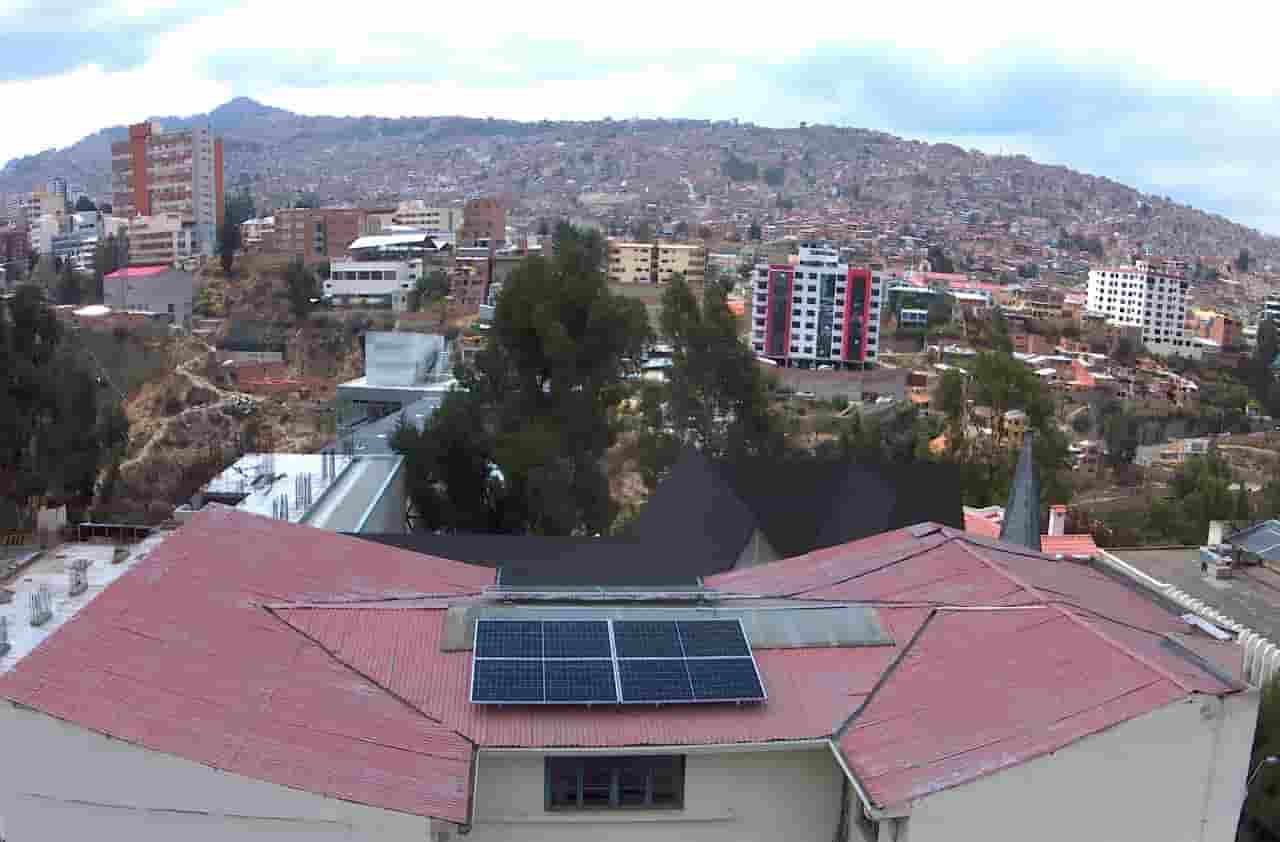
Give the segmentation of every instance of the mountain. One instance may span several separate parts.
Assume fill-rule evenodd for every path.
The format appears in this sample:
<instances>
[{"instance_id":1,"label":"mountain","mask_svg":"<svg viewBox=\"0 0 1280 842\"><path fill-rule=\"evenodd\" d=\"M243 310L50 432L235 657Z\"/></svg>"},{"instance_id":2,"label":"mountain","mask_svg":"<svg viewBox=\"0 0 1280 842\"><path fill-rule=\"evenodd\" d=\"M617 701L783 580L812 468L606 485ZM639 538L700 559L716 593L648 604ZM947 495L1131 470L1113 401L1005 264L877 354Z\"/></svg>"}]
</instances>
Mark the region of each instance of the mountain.
<instances>
[{"instance_id":1,"label":"mountain","mask_svg":"<svg viewBox=\"0 0 1280 842\"><path fill-rule=\"evenodd\" d=\"M900 224L903 232L954 242L983 238L983 231L1021 239L1034 248L1067 232L1150 249L1162 254L1232 258L1245 247L1256 261L1280 265L1280 240L1159 196L1147 195L1111 180L1032 162L1023 156L993 156L947 144L927 144L865 129L825 126L773 129L730 121L648 120L531 123L445 116L400 118L304 116L239 97L203 115L153 118L167 128L207 124L224 139L228 189L249 189L261 210L283 205L306 193L326 202L384 205L399 198L417 197L446 202L483 194L508 196L522 220L566 216L598 220L608 227L625 228L640 218L745 229L749 222L803 216ZM103 129L71 146L17 159L0 168L0 193L28 190L57 174L99 198L110 195L110 142L126 137L125 126Z\"/></svg>"}]
</instances>

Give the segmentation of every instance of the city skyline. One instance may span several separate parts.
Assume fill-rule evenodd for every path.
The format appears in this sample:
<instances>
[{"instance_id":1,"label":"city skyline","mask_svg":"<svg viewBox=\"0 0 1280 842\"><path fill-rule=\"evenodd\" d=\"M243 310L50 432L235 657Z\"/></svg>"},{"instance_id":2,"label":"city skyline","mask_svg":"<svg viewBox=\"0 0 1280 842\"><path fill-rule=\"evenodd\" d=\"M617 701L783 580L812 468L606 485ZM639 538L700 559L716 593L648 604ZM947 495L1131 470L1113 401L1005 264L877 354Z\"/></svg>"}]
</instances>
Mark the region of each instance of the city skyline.
<instances>
[{"instance_id":1,"label":"city skyline","mask_svg":"<svg viewBox=\"0 0 1280 842\"><path fill-rule=\"evenodd\" d=\"M579 3L534 9L499 2L481 22L426 20L413 6L393 0L368 19L348 14L317 16L292 1L261 7L204 0L94 0L87 5L0 0L0 21L15 37L0 60L0 88L14 113L49 115L0 138L0 161L70 144L99 129L162 114L197 114L239 95L307 115L460 115L528 120L651 117L742 120L778 128L806 122L858 126L932 142L945 141L991 153L1014 153L1113 179L1280 235L1280 177L1269 159L1280 132L1268 119L1280 97L1265 21L1221 7L1209 20L1167 20L1144 9L1085 3L1054 15L1035 15L1011 4L993 4L979 16L958 8L925 5L905 20L894 10L845 8L821 2L802 15L761 18L745 10L659 4L621 24ZM75 100L77 108L48 110L48 103Z\"/></svg>"}]
</instances>

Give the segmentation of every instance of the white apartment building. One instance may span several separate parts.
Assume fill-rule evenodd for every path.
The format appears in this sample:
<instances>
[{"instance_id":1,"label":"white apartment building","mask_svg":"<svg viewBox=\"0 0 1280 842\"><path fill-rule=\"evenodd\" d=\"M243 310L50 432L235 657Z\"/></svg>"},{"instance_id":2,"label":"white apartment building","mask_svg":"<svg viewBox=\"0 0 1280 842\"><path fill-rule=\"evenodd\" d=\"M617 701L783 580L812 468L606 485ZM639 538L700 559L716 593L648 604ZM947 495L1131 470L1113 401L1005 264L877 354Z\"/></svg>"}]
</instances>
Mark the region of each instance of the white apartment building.
<instances>
[{"instance_id":1,"label":"white apartment building","mask_svg":"<svg viewBox=\"0 0 1280 842\"><path fill-rule=\"evenodd\" d=\"M1276 324L1280 324L1280 294L1273 293L1268 295L1265 300L1262 316L1262 320L1271 321Z\"/></svg>"},{"instance_id":2,"label":"white apartment building","mask_svg":"<svg viewBox=\"0 0 1280 842\"><path fill-rule=\"evenodd\" d=\"M323 297L337 306L353 306L383 308L388 307L399 312L407 309L409 293L414 289L422 270L422 260L398 261L369 261L344 259L331 261L330 277L322 283Z\"/></svg>"},{"instance_id":3,"label":"white apartment building","mask_svg":"<svg viewBox=\"0 0 1280 842\"><path fill-rule=\"evenodd\" d=\"M885 296L886 277L865 269L852 269L840 259L839 252L827 242L801 242L797 259L786 264L757 264L752 295L752 346L755 353L786 365L806 367L830 365L837 368L872 367L878 357L880 316Z\"/></svg>"},{"instance_id":4,"label":"white apartment building","mask_svg":"<svg viewBox=\"0 0 1280 842\"><path fill-rule=\"evenodd\" d=\"M1110 323L1141 328L1145 348L1151 353L1199 358L1203 349L1185 328L1189 283L1184 277L1163 265L1138 260L1133 266L1107 267L1090 270L1087 300L1087 310L1106 314Z\"/></svg>"},{"instance_id":5,"label":"white apartment building","mask_svg":"<svg viewBox=\"0 0 1280 842\"><path fill-rule=\"evenodd\" d=\"M392 224L428 230L453 233L461 226L463 213L462 208L433 207L420 200L401 201L391 219Z\"/></svg>"}]
</instances>

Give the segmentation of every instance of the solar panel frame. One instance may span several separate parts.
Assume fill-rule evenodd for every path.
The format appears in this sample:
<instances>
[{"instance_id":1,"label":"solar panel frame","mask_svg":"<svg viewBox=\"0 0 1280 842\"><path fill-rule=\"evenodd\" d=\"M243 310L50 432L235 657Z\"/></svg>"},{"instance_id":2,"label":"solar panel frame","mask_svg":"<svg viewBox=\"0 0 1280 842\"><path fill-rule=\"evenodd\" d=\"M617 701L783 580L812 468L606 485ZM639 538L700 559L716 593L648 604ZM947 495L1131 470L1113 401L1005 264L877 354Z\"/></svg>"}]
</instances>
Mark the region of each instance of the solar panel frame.
<instances>
[{"instance_id":1,"label":"solar panel frame","mask_svg":"<svg viewBox=\"0 0 1280 842\"><path fill-rule=\"evenodd\" d=\"M469 694L470 703L496 705L510 704L525 705L570 705L619 704L621 696L619 691L616 662L612 655L612 633L607 621L534 620L514 618L483 618L476 621L473 633L472 666ZM521 698L517 699L476 698L477 674L480 670L479 664L492 662L536 663L542 675L542 695L540 699ZM584 663L597 663L608 666L613 691L610 698L591 699L587 698L575 699L550 698L547 673L548 663L565 664ZM597 657L546 657L546 626L553 624L588 624L603 624L609 645L609 652ZM482 654L480 643L483 633L481 628L497 628L492 624L522 624L529 632L533 626L537 627L539 636L538 657L506 657Z\"/></svg>"},{"instance_id":2,"label":"solar panel frame","mask_svg":"<svg viewBox=\"0 0 1280 842\"><path fill-rule=\"evenodd\" d=\"M601 620L528 620L516 618L485 618L476 620L474 631L470 701L479 704L559 705L632 704L762 703L768 700L767 690L741 619L709 619L658 621ZM543 682L541 699L516 699L476 698L476 680L480 662L537 662ZM572 665L590 667L598 664L597 673L608 665L613 691L611 698L562 698L550 698L548 664L555 664L558 671ZM536 624L539 634L539 657L503 657L483 654L480 645L482 624L521 623L529 630ZM634 687L632 693L625 692L624 672L645 662L679 664L689 689L687 698L677 690L670 695L640 698ZM592 650L599 657L547 657L547 628L557 626L586 626L605 624L609 651L606 655L598 641ZM668 644L659 650L673 655L628 657L619 648L618 624L629 624L633 632L637 626L672 626L678 654ZM714 661L730 661L740 672L749 661L751 676L738 676L737 681L749 681L751 685L745 694L716 695L698 692L694 664L704 677ZM690 643L695 652L717 651L714 637L730 638L718 649L732 654L689 654ZM712 624L720 626L720 630L697 641L699 631L711 632ZM597 683L596 688L583 696L601 695L602 684ZM736 626L736 634L726 631L724 625ZM644 650L642 646L627 649L632 652ZM605 675L597 674L594 678L598 681ZM563 656L565 651L562 646L558 651Z\"/></svg>"}]
</instances>

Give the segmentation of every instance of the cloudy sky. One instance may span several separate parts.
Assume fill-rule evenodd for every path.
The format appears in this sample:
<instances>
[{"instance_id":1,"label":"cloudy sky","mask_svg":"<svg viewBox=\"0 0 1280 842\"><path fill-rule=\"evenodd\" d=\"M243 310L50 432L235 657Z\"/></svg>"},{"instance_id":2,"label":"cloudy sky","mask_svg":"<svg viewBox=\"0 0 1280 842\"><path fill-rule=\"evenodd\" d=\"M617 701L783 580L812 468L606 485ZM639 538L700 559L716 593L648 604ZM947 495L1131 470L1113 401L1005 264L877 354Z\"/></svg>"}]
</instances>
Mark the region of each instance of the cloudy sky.
<instances>
[{"instance_id":1,"label":"cloudy sky","mask_svg":"<svg viewBox=\"0 0 1280 842\"><path fill-rule=\"evenodd\" d=\"M1184 13L1177 4L1086 0L1045 6L1007 0L858 4L813 0L798 7L657 0L638 5L563 0L433 5L414 0L383 0L363 5L271 0L0 0L0 95L8 113L31 116L19 126L0 126L0 160L71 143L96 129L159 114L197 114L240 94L301 113L386 116L453 114L531 119L652 116L743 119L770 126L792 126L801 121L854 125L994 152L1019 152L1158 192L1280 235L1280 14L1271 3L1225 0Z\"/></svg>"}]
</instances>

